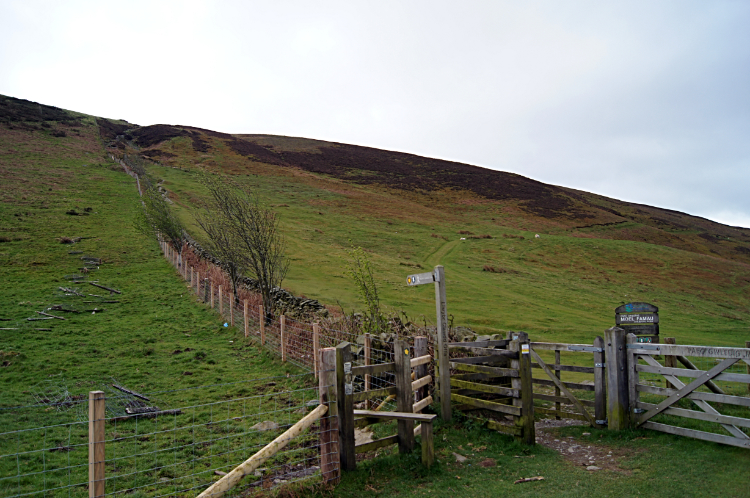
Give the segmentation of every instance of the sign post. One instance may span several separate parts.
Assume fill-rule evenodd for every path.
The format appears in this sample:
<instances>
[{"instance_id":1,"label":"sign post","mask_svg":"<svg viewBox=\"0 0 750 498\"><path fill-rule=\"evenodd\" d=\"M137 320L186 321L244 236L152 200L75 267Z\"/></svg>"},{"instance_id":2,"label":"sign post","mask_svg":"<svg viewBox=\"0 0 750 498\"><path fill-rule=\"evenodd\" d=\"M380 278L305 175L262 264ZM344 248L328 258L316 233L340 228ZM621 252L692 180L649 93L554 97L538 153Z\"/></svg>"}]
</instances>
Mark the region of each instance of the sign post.
<instances>
[{"instance_id":1,"label":"sign post","mask_svg":"<svg viewBox=\"0 0 750 498\"><path fill-rule=\"evenodd\" d=\"M435 283L437 327L437 350L439 374L438 379L439 396L442 419L447 421L451 419L450 374L448 346L448 331L445 278L443 265L437 265L433 272L410 275L407 278L407 285L412 286Z\"/></svg>"},{"instance_id":2,"label":"sign post","mask_svg":"<svg viewBox=\"0 0 750 498\"><path fill-rule=\"evenodd\" d=\"M659 322L658 307L648 303L638 302L634 302L620 306L615 309L616 319L616 326L623 328L628 333L636 334L638 343L659 343Z\"/></svg>"}]
</instances>

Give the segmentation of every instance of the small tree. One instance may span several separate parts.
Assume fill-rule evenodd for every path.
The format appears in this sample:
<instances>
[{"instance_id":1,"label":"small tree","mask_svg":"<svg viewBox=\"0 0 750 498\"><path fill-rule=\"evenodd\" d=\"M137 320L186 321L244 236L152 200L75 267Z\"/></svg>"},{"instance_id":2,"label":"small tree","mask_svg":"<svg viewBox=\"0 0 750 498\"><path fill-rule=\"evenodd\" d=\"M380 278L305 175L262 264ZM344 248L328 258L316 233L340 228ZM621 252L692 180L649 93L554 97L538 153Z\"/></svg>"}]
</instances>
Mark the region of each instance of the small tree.
<instances>
[{"instance_id":1,"label":"small tree","mask_svg":"<svg viewBox=\"0 0 750 498\"><path fill-rule=\"evenodd\" d=\"M382 327L382 317L380 309L379 297L378 292L369 258L361 247L352 247L346 251L349 257L345 273L353 280L357 288L358 294L366 309L364 324L366 332L372 333L376 333L380 331Z\"/></svg>"},{"instance_id":2,"label":"small tree","mask_svg":"<svg viewBox=\"0 0 750 498\"><path fill-rule=\"evenodd\" d=\"M272 297L273 290L280 286L288 271L289 261L285 254L285 242L279 230L279 220L277 215L263 204L256 195L250 194L226 177L202 172L202 182L211 195L210 208L211 216L204 215L199 223L206 225L205 230L214 247L224 246L225 258L236 266L238 270L257 281L264 307L268 311L274 310L275 306Z\"/></svg>"},{"instance_id":3,"label":"small tree","mask_svg":"<svg viewBox=\"0 0 750 498\"><path fill-rule=\"evenodd\" d=\"M242 263L241 245L225 212L231 211L231 207L226 205L232 198L231 187L218 176L200 172L199 177L200 181L208 190L211 197L203 211L195 215L196 222L208 237L208 251L221 261L223 267L229 275L232 285L236 303L239 303L238 289L244 270Z\"/></svg>"},{"instance_id":4,"label":"small tree","mask_svg":"<svg viewBox=\"0 0 750 498\"><path fill-rule=\"evenodd\" d=\"M152 182L147 182L148 184L141 198L143 209L138 211L136 222L136 228L143 233L154 234L172 244L178 254L178 264L182 265L182 251L186 236L183 224L176 216L171 208L167 199Z\"/></svg>"}]
</instances>

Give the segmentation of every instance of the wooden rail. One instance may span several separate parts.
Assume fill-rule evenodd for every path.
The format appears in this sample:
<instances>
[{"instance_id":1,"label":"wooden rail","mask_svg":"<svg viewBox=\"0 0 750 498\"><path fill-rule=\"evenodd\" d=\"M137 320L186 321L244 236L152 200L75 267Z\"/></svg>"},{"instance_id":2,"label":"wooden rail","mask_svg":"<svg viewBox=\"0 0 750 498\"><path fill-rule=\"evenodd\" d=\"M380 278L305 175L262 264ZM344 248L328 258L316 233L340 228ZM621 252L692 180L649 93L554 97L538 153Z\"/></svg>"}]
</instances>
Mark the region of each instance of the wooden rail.
<instances>
[{"instance_id":1,"label":"wooden rail","mask_svg":"<svg viewBox=\"0 0 750 498\"><path fill-rule=\"evenodd\" d=\"M637 343L635 335L629 334L625 337L627 348L627 363L629 367L628 392L629 404L635 414L631 419L633 425L668 433L750 449L750 436L742 428L750 428L750 418L733 415L724 415L719 412L723 404L750 407L750 398L726 395L718 386L708 384L714 380L742 383L750 383L750 374L726 373L727 369L741 362L750 365L750 348L735 348L692 346L678 346L671 340L669 344L647 345ZM654 422L653 418L664 414L694 420L718 424L731 435L719 434L670 425L661 421ZM650 373L662 375L665 381L666 389L640 384L640 373ZM707 371L699 370L686 357L691 356L717 359L717 363ZM663 396L662 400L657 403L642 402L639 397L641 392ZM675 406L676 401L689 398L698 410ZM654 355L665 355L665 365L660 364ZM697 392L697 388L706 385L712 392ZM677 368L674 358L687 367ZM695 379L686 384L684 378ZM620 330L616 333L624 336L624 331ZM645 361L647 365L642 365L639 361ZM717 403L712 406L709 401Z\"/></svg>"},{"instance_id":2,"label":"wooden rail","mask_svg":"<svg viewBox=\"0 0 750 498\"><path fill-rule=\"evenodd\" d=\"M409 345L404 341L394 341L394 362L385 364L357 366L351 366L351 353L349 343L341 343L336 349L337 416L339 432L339 452L342 470L351 470L356 468L356 454L372 450L393 444L398 444L400 453L412 452L415 444L414 437L420 434L422 438L422 461L428 467L433 461L432 422L436 416L417 413L433 402L433 398L427 394L414 403L414 391L419 398L433 379L428 373L425 366L432 361L432 356L425 354L421 354L415 358L411 358ZM354 428L367 426L384 420L396 420L398 424L398 434L359 445L355 445ZM353 393L354 377L375 375L393 371L396 386ZM384 398L388 399L396 398L397 412L384 412L377 410L354 410L352 404ZM427 353L426 338L415 338L415 353ZM416 379L412 380L412 369L415 369ZM415 422L422 422L418 427L414 427Z\"/></svg>"},{"instance_id":3,"label":"wooden rail","mask_svg":"<svg viewBox=\"0 0 750 498\"><path fill-rule=\"evenodd\" d=\"M277 453L287 445L292 439L296 437L318 420L327 412L328 408L326 405L317 405L319 406L262 449L238 466L207 489L198 495L198 498L203 498L212 497L217 498L222 496L233 487L245 476L253 472L266 461Z\"/></svg>"}]
</instances>

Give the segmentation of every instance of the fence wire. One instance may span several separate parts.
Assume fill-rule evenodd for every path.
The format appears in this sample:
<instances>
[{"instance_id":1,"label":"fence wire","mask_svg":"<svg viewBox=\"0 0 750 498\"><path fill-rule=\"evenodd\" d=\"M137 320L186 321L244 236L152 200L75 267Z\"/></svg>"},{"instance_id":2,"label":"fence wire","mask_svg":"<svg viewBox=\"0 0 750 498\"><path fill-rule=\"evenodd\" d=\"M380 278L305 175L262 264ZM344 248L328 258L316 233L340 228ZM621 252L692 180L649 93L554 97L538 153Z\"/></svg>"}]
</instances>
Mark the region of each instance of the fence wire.
<instances>
[{"instance_id":1,"label":"fence wire","mask_svg":"<svg viewBox=\"0 0 750 498\"><path fill-rule=\"evenodd\" d=\"M262 394L236 396L215 402L181 405L178 409L137 415L109 416L114 411L108 409L105 421L105 491L108 496L120 495L157 497L162 496L194 496L280 435L318 405L318 387L274 391L277 382L267 379L254 382ZM0 433L0 496L87 496L89 480L89 422L85 420L41 427L21 428ZM250 488L267 489L305 479L328 480L334 476L321 476L320 468L321 452L320 441L324 424L319 420L301 436L297 437L233 491L236 495ZM221 393L246 389L252 381L150 393L149 398L181 397L200 390ZM122 394L104 398L106 406L120 407L132 400L132 396ZM15 407L16 414L45 410L44 406ZM72 402L87 413L88 400ZM308 373L301 381L313 382Z\"/></svg>"},{"instance_id":2,"label":"fence wire","mask_svg":"<svg viewBox=\"0 0 750 498\"><path fill-rule=\"evenodd\" d=\"M268 314L264 317L257 295L254 299L248 299L247 314L247 333L249 337L260 343L264 349L308 372L315 372L315 357L313 323L284 316L283 339L281 317ZM199 300L213 307L227 327L233 325L241 330L245 330L245 296L233 296L230 282L220 270L205 263L200 270L190 266L188 262L179 265L173 250L162 242L162 248L171 263L186 281ZM393 362L393 334L373 335L370 340L370 348L365 347L365 334L352 332L350 327L337 328L321 320L319 327L319 348L335 347L345 340L352 345L353 366L372 365ZM360 375L354 379L355 392L395 387L394 376L392 372L365 377ZM382 398L374 401L378 405L384 402L383 409L393 409L395 403L392 399ZM197 264L188 248L183 253L183 261L192 261ZM428 334L428 351L433 349L432 336Z\"/></svg>"}]
</instances>

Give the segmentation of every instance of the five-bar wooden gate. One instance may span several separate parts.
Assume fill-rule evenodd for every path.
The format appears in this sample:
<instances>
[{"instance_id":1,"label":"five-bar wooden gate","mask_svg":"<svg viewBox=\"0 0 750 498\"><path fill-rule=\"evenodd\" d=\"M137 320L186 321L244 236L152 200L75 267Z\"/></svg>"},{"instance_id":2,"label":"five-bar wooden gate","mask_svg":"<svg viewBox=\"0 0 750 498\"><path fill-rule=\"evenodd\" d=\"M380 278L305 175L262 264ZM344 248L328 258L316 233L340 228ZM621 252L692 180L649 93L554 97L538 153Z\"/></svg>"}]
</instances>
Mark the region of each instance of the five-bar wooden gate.
<instances>
[{"instance_id":1,"label":"five-bar wooden gate","mask_svg":"<svg viewBox=\"0 0 750 498\"><path fill-rule=\"evenodd\" d=\"M750 397L723 394L715 385L710 389L698 390L714 381L744 384L736 391L741 393L750 382L750 374L727 371L739 362L750 366L750 349L638 343L635 335L629 333L626 340L627 348L628 379L631 424L635 426L750 449ZM730 435L692 429L668 424L660 415L669 415L718 424ZM669 387L657 387L640 381L641 375L647 373L661 375ZM712 403L749 408L740 410L744 416L722 415ZM687 357L713 359L714 366L705 370L694 369ZM658 355L677 358L687 368L666 367L657 360ZM686 408L682 400L690 400L698 410ZM641 395L648 393L653 400L642 401ZM695 379L685 383L682 379Z\"/></svg>"}]
</instances>

